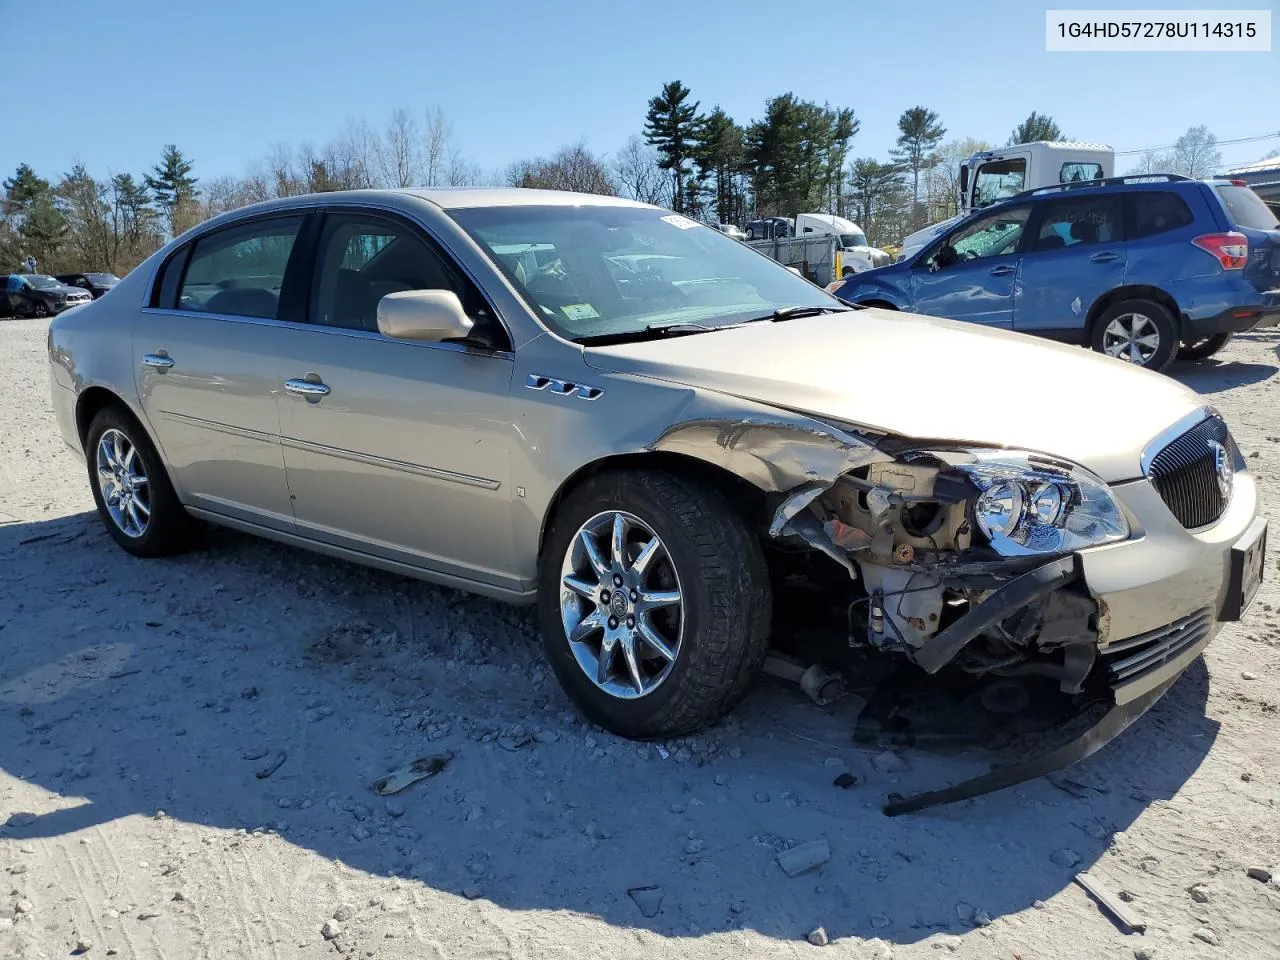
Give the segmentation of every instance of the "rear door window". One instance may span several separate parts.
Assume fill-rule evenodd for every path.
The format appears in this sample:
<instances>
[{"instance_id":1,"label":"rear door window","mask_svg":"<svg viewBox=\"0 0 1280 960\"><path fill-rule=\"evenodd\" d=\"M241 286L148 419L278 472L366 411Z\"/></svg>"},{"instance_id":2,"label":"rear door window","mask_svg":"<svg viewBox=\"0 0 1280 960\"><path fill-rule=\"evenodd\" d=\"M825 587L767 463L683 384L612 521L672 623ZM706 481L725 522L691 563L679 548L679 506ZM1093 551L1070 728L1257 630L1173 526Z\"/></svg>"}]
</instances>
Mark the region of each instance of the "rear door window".
<instances>
[{"instance_id":1,"label":"rear door window","mask_svg":"<svg viewBox=\"0 0 1280 960\"><path fill-rule=\"evenodd\" d=\"M1115 242L1121 238L1120 219L1120 204L1114 195L1054 199L1045 203L1035 238L1029 248L1029 252L1034 252Z\"/></svg>"},{"instance_id":2,"label":"rear door window","mask_svg":"<svg viewBox=\"0 0 1280 960\"><path fill-rule=\"evenodd\" d=\"M226 228L200 238L192 251L181 286L177 308L182 310L266 319L276 319L286 271L303 218L298 216L258 221Z\"/></svg>"},{"instance_id":3,"label":"rear door window","mask_svg":"<svg viewBox=\"0 0 1280 960\"><path fill-rule=\"evenodd\" d=\"M1280 222L1263 200L1249 187L1232 184L1222 184L1214 187L1234 224L1241 227L1265 230L1276 229Z\"/></svg>"},{"instance_id":4,"label":"rear door window","mask_svg":"<svg viewBox=\"0 0 1280 960\"><path fill-rule=\"evenodd\" d=\"M1175 193L1166 191L1136 191L1128 194L1124 200L1128 209L1127 238L1134 240L1155 236L1190 225L1194 218L1190 209L1182 198Z\"/></svg>"}]
</instances>

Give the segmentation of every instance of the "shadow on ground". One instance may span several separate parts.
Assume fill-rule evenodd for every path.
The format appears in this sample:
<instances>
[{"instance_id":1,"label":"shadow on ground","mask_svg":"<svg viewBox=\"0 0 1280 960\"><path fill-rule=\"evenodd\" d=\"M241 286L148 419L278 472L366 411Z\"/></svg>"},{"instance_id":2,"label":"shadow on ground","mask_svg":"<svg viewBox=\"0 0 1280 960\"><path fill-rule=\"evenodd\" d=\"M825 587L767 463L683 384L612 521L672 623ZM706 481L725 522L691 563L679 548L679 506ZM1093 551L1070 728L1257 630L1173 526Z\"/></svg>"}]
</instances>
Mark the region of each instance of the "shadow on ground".
<instances>
[{"instance_id":1,"label":"shadow on ground","mask_svg":"<svg viewBox=\"0 0 1280 960\"><path fill-rule=\"evenodd\" d=\"M579 724L541 663L531 613L219 531L206 549L171 560L139 561L115 548L91 514L0 527L0 650L0 769L51 792L56 811L15 818L2 835L18 840L70 834L107 821L163 809L173 818L218 828L272 829L299 848L377 875L409 877L437 890L477 893L505 909L576 911L617 926L679 936L745 928L790 941L822 923L833 936L875 936L903 944L961 925L969 905L994 917L1021 911L1061 890L1154 800L1173 796L1214 743L1218 725L1204 715L1209 678L1199 662L1145 718L1056 786L1043 779L987 797L907 817L886 819L878 808L886 794L932 788L981 770L974 758L907 752L903 771L852 744L850 708L817 709L785 689L763 686L720 729L661 748L625 742ZM444 772L385 802L369 783L408 760L449 749L456 755ZM789 879L775 861L785 844L827 838L833 855L822 871ZM648 918L626 892L647 884L661 887L661 909ZM845 769L860 779L852 790L835 789L831 779ZM507 750L519 727L539 738Z\"/></svg>"}]
</instances>

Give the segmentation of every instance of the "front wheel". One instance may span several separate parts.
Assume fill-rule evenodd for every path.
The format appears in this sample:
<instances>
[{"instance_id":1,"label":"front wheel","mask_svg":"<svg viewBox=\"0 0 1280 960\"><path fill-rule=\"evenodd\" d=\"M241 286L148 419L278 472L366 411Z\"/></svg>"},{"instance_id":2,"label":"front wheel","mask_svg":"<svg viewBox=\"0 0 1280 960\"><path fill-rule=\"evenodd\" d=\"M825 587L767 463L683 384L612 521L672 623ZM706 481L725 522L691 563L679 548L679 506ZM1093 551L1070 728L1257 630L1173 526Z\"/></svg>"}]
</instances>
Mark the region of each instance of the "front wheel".
<instances>
[{"instance_id":1,"label":"front wheel","mask_svg":"<svg viewBox=\"0 0 1280 960\"><path fill-rule=\"evenodd\" d=\"M1183 344L1179 350L1176 358L1180 361L1193 362L1203 360L1218 353L1233 339L1233 333L1222 333L1216 335Z\"/></svg>"},{"instance_id":2,"label":"front wheel","mask_svg":"<svg viewBox=\"0 0 1280 960\"><path fill-rule=\"evenodd\" d=\"M713 489L665 472L601 473L569 495L556 512L547 535L540 568L540 623L545 652L564 690L590 720L627 738L663 738L690 733L718 719L740 699L763 663L770 631L772 600L766 564L758 541L726 498Z\"/></svg>"},{"instance_id":3,"label":"front wheel","mask_svg":"<svg viewBox=\"0 0 1280 960\"><path fill-rule=\"evenodd\" d=\"M34 305L32 311L33 317L41 319L49 317L49 310L46 304L38 300Z\"/></svg>"},{"instance_id":4,"label":"front wheel","mask_svg":"<svg viewBox=\"0 0 1280 960\"><path fill-rule=\"evenodd\" d=\"M1091 339L1094 350L1115 358L1155 371L1160 371L1169 364L1178 348L1176 320L1168 309L1154 301L1134 299L1121 301L1107 308L1095 323Z\"/></svg>"}]
</instances>

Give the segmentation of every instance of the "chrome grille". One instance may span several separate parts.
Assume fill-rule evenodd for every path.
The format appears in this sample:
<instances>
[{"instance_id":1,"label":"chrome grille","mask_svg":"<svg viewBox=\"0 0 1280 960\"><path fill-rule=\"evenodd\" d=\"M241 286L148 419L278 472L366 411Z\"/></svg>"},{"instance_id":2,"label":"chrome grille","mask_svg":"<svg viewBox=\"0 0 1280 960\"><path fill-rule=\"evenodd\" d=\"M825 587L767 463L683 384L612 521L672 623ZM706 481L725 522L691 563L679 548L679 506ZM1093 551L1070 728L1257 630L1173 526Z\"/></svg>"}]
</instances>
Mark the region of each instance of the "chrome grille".
<instances>
[{"instance_id":1,"label":"chrome grille","mask_svg":"<svg viewBox=\"0 0 1280 960\"><path fill-rule=\"evenodd\" d=\"M1217 520L1225 510L1228 498L1219 487L1214 443L1221 444L1234 459L1236 450L1226 425L1219 417L1210 416L1169 443L1151 461L1148 476L1168 508L1185 528L1193 529L1207 525Z\"/></svg>"},{"instance_id":2,"label":"chrome grille","mask_svg":"<svg viewBox=\"0 0 1280 960\"><path fill-rule=\"evenodd\" d=\"M1132 681L1158 668L1181 653L1193 647L1207 636L1213 621L1212 611L1206 608L1153 631L1113 643L1102 651L1110 679L1114 684Z\"/></svg>"}]
</instances>

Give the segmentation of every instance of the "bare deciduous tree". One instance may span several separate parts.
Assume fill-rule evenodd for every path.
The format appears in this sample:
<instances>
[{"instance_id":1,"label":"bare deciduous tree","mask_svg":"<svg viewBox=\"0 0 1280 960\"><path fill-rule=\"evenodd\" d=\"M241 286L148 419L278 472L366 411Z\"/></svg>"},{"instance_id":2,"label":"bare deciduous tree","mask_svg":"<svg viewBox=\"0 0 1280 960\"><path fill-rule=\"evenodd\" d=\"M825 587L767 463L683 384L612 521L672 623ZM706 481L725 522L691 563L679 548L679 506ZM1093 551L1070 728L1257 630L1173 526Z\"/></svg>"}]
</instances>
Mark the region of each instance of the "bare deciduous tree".
<instances>
[{"instance_id":1,"label":"bare deciduous tree","mask_svg":"<svg viewBox=\"0 0 1280 960\"><path fill-rule=\"evenodd\" d=\"M593 194L618 195L618 189L604 163L588 149L584 140L574 145L563 147L551 157L519 161L508 169L507 180L510 185L529 188L562 190Z\"/></svg>"},{"instance_id":2,"label":"bare deciduous tree","mask_svg":"<svg viewBox=\"0 0 1280 960\"><path fill-rule=\"evenodd\" d=\"M656 149L646 143L640 135L633 135L615 156L612 165L612 172L622 195L641 202L664 206L671 206L672 181L658 165L660 157Z\"/></svg>"}]
</instances>

